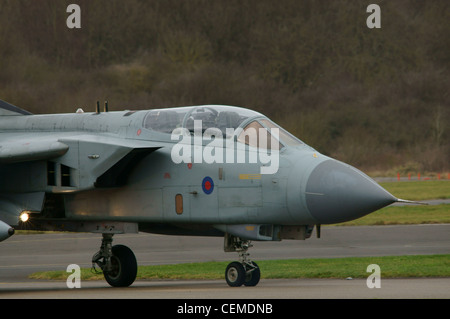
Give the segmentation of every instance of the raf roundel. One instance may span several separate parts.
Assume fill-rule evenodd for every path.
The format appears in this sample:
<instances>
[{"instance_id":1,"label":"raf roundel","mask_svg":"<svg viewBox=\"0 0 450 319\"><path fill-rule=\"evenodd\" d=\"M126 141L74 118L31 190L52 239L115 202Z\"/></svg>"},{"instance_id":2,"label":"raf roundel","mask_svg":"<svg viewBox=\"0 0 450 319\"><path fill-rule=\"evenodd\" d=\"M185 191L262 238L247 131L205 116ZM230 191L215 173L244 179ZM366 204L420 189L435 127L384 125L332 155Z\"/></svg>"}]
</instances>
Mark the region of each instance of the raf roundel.
<instances>
[{"instance_id":1,"label":"raf roundel","mask_svg":"<svg viewBox=\"0 0 450 319\"><path fill-rule=\"evenodd\" d=\"M208 176L204 178L202 182L202 188L205 194L209 194L208 195L212 193L214 188L214 183L211 177Z\"/></svg>"}]
</instances>

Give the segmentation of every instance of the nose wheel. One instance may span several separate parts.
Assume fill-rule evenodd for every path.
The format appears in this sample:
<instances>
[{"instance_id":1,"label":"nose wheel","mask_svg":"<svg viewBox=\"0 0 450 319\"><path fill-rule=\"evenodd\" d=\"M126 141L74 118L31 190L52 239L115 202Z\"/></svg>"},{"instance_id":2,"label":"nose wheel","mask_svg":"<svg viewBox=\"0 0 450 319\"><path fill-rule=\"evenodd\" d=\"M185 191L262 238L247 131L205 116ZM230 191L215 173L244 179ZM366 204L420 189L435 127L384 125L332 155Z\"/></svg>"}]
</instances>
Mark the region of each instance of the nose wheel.
<instances>
[{"instance_id":1,"label":"nose wheel","mask_svg":"<svg viewBox=\"0 0 450 319\"><path fill-rule=\"evenodd\" d=\"M232 251L238 252L239 256L239 261L231 262L227 267L225 273L225 278L227 283L230 287L251 286L256 286L260 280L260 270L257 264L249 259L248 249L252 246L250 241L240 239L240 238L227 234L225 237L225 251L229 252Z\"/></svg>"},{"instance_id":2,"label":"nose wheel","mask_svg":"<svg viewBox=\"0 0 450 319\"><path fill-rule=\"evenodd\" d=\"M95 266L96 264L102 271L106 281L113 287L127 287L131 285L136 278L137 272L137 262L134 254L131 249L123 245L118 245L112 246L112 234L103 234L102 244L99 251L92 258L93 271L98 272Z\"/></svg>"},{"instance_id":3,"label":"nose wheel","mask_svg":"<svg viewBox=\"0 0 450 319\"><path fill-rule=\"evenodd\" d=\"M255 286L259 283L260 277L260 270L257 264L251 261L251 265L247 264L243 264L239 262L231 262L227 267L225 273L225 277L227 284L231 287L238 287L243 285L248 286Z\"/></svg>"}]
</instances>

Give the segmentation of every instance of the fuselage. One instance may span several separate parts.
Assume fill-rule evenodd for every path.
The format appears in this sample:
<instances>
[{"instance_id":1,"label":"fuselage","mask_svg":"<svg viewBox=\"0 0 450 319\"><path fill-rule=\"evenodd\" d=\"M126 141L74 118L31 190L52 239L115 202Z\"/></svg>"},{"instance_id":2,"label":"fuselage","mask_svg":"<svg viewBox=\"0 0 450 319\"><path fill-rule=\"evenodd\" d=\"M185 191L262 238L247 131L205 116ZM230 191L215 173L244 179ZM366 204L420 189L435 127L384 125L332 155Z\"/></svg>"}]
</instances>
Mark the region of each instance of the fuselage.
<instances>
[{"instance_id":1,"label":"fuselage","mask_svg":"<svg viewBox=\"0 0 450 319\"><path fill-rule=\"evenodd\" d=\"M0 185L1 193L26 194L43 194L42 213L52 217L58 216L70 220L120 221L138 223L143 230L166 232L167 225L175 225L181 229L210 229L234 233L255 231L252 239L272 239L273 230L277 227L336 223L358 218L395 201L394 197L357 169L323 155L293 136L261 114L247 109L223 106L199 106L157 110L47 115L33 115L0 117L0 140L2 146L14 148L19 143L42 148L43 142L56 148L60 144L69 146L62 156L42 159L37 156L34 161L8 163L0 165L0 175L3 181ZM24 201L22 210L30 210Z\"/></svg>"}]
</instances>

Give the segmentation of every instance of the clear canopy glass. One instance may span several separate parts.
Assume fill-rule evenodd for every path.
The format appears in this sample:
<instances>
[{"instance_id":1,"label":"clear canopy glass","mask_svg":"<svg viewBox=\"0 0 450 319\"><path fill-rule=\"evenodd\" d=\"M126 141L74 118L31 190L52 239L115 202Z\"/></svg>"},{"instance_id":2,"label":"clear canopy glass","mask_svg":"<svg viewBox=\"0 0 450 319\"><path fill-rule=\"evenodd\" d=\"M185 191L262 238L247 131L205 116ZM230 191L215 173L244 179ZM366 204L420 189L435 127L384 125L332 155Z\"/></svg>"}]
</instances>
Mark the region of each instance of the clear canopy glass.
<instances>
[{"instance_id":1,"label":"clear canopy glass","mask_svg":"<svg viewBox=\"0 0 450 319\"><path fill-rule=\"evenodd\" d=\"M249 118L254 117L262 117L263 115L257 112L243 108L228 106L209 105L207 106L200 106L175 108L152 110L145 116L143 125L145 128L160 132L171 134L176 128L186 128L193 133L194 127L194 121L201 121L202 129L203 133L207 128L218 128L225 136L226 132L226 128L236 129L245 121Z\"/></svg>"},{"instance_id":2,"label":"clear canopy glass","mask_svg":"<svg viewBox=\"0 0 450 319\"><path fill-rule=\"evenodd\" d=\"M169 134L188 134L192 135L200 133L204 134L207 129L209 133L214 129L218 134L213 134L217 137L221 133L224 138L229 138L236 135L239 142L244 143L257 148L280 149L285 145L294 146L304 145L304 143L260 113L244 108L229 106L211 105L186 107L163 109L157 109L149 111L144 118L143 125L146 129ZM248 137L249 131L264 132L265 136L255 139L253 143ZM278 138L281 143L271 144L271 136L270 131L275 128L278 129ZM264 143L260 143L261 139Z\"/></svg>"}]
</instances>

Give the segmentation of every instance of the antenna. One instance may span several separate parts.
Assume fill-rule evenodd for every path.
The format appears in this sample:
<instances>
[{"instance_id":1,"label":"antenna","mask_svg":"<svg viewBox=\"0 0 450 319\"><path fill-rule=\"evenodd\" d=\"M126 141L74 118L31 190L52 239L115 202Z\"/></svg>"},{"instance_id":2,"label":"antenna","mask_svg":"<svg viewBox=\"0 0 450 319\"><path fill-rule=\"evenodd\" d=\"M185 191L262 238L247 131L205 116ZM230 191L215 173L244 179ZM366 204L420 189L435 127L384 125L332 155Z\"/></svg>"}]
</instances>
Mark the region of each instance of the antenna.
<instances>
[{"instance_id":1,"label":"antenna","mask_svg":"<svg viewBox=\"0 0 450 319\"><path fill-rule=\"evenodd\" d=\"M397 198L396 202L410 204L424 205L428 205L428 203L424 202L413 201L400 199Z\"/></svg>"}]
</instances>

